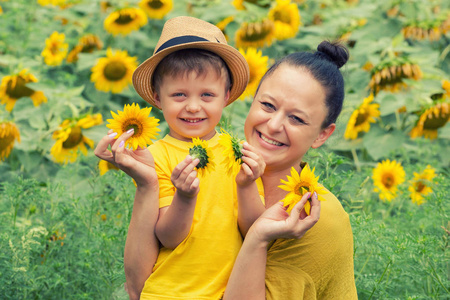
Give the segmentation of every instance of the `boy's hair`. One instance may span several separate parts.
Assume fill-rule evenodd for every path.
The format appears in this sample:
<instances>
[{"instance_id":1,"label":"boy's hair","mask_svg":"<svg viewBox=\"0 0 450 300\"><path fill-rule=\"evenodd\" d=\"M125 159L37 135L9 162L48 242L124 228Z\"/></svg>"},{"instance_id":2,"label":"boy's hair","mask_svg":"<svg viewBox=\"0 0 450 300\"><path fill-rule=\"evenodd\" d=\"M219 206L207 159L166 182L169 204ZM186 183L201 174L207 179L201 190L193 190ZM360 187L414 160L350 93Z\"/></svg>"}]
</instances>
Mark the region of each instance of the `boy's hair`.
<instances>
[{"instance_id":1,"label":"boy's hair","mask_svg":"<svg viewBox=\"0 0 450 300\"><path fill-rule=\"evenodd\" d=\"M209 51L201 49L190 48L179 50L168 55L159 63L154 72L152 79L152 88L159 94L161 84L162 84L164 76L169 76L174 77L188 74L191 72L195 72L199 76L204 75L208 68L212 68L216 73L219 78L223 73L226 79L225 88L225 92L230 90L232 82L230 71L227 65L221 57Z\"/></svg>"}]
</instances>

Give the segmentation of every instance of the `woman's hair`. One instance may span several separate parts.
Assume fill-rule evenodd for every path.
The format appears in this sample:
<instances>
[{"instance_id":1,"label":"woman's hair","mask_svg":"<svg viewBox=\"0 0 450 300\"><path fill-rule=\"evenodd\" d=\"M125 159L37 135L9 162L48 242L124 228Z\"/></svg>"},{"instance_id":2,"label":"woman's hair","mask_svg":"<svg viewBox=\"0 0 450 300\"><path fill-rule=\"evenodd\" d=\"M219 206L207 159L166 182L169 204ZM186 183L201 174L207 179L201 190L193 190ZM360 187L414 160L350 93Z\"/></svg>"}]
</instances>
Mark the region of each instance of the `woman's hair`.
<instances>
[{"instance_id":1,"label":"woman's hair","mask_svg":"<svg viewBox=\"0 0 450 300\"><path fill-rule=\"evenodd\" d=\"M324 88L326 95L325 103L328 110L327 115L322 125L322 129L328 127L330 124L335 123L341 111L345 94L343 77L339 70L347 61L349 57L349 53L347 48L337 42L322 41L317 47L317 51L313 53L305 52L299 52L290 54L284 57L271 66L261 80L255 94L256 95L262 82L274 72L280 65L285 64L298 67L308 71L321 85Z\"/></svg>"},{"instance_id":2,"label":"woman's hair","mask_svg":"<svg viewBox=\"0 0 450 300\"><path fill-rule=\"evenodd\" d=\"M174 77L187 74L193 71L199 76L204 75L208 68L212 68L216 72L217 76L221 76L222 72L224 72L226 79L225 91L230 90L232 82L231 81L231 73L225 61L219 56L212 52L206 50L194 48L189 48L176 51L166 56L157 66L152 77L152 83L154 90L158 93L163 80L163 77L167 75Z\"/></svg>"}]
</instances>

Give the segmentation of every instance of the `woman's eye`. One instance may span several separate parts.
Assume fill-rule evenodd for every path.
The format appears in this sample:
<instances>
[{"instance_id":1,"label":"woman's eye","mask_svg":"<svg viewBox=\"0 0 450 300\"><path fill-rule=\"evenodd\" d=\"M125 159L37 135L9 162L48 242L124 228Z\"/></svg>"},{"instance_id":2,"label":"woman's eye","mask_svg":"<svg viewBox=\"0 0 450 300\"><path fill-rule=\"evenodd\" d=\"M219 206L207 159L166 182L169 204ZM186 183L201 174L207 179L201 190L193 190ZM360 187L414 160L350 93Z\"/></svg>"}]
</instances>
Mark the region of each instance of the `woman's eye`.
<instances>
[{"instance_id":1,"label":"woman's eye","mask_svg":"<svg viewBox=\"0 0 450 300\"><path fill-rule=\"evenodd\" d=\"M261 102L262 105L267 109L271 110L275 110L275 108L271 103L265 102Z\"/></svg>"},{"instance_id":2,"label":"woman's eye","mask_svg":"<svg viewBox=\"0 0 450 300\"><path fill-rule=\"evenodd\" d=\"M293 120L293 122L300 124L306 124L306 122L302 119L296 116L291 116L291 120Z\"/></svg>"}]
</instances>

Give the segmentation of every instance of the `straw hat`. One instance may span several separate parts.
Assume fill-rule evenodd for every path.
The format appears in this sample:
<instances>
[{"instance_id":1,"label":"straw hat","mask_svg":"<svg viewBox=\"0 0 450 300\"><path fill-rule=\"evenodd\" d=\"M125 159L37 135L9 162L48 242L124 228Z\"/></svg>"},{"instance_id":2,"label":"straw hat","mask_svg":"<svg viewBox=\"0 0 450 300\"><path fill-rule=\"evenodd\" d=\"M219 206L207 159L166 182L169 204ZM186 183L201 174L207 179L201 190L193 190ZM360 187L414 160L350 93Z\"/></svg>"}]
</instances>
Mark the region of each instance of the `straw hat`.
<instances>
[{"instance_id":1,"label":"straw hat","mask_svg":"<svg viewBox=\"0 0 450 300\"><path fill-rule=\"evenodd\" d=\"M133 74L133 84L137 92L141 97L152 105L159 108L156 104L154 98L154 91L151 83L154 70L162 59L171 53L178 50L190 48L195 48L207 50L216 54L224 60L231 72L231 77L232 83L228 105L238 98L246 88L249 78L249 68L245 59L238 50L228 44L224 35L220 29L214 25L205 21L196 18L185 16L180 16L168 20L164 26L159 40L155 48L153 55L137 67Z\"/></svg>"}]
</instances>

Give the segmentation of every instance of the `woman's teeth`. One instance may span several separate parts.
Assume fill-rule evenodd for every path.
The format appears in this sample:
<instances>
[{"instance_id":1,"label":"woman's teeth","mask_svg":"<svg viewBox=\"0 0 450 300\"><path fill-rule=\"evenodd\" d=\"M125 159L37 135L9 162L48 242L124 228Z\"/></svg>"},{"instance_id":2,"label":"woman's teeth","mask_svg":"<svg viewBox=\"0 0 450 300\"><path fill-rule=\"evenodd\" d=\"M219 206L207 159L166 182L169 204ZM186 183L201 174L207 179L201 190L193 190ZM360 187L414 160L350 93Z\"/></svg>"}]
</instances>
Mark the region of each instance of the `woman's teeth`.
<instances>
[{"instance_id":1,"label":"woman's teeth","mask_svg":"<svg viewBox=\"0 0 450 300\"><path fill-rule=\"evenodd\" d=\"M270 144L278 146L282 146L283 144L279 142L272 140L269 139L264 136L265 135L260 134L261 139Z\"/></svg>"}]
</instances>

